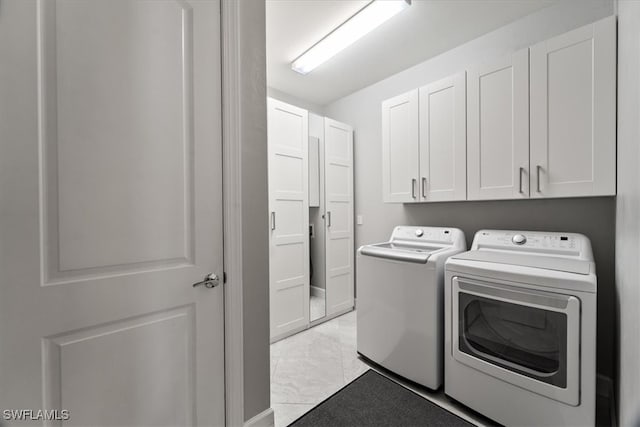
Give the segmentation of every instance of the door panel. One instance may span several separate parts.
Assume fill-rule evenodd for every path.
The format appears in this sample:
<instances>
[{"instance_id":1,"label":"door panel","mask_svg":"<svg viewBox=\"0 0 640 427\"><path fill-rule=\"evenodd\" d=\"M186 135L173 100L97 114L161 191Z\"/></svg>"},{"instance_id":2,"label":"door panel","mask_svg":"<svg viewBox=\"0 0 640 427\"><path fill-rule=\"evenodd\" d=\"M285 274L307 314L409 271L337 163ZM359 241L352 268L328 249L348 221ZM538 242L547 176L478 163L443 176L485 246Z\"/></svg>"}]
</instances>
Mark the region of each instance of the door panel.
<instances>
[{"instance_id":1,"label":"door panel","mask_svg":"<svg viewBox=\"0 0 640 427\"><path fill-rule=\"evenodd\" d=\"M469 200L524 198L529 198L529 58L528 49L523 49L503 59L472 68L467 74L468 78L468 196Z\"/></svg>"},{"instance_id":2,"label":"door panel","mask_svg":"<svg viewBox=\"0 0 640 427\"><path fill-rule=\"evenodd\" d=\"M419 186L420 190L420 201L466 200L466 126L465 107L466 91L465 74L461 73L454 76L443 79L420 89L420 134L419 138L420 174Z\"/></svg>"},{"instance_id":3,"label":"door panel","mask_svg":"<svg viewBox=\"0 0 640 427\"><path fill-rule=\"evenodd\" d=\"M412 202L417 200L417 186L419 157L418 146L418 90L415 90L382 102L382 136L383 154L382 158L383 178L383 198L385 202Z\"/></svg>"},{"instance_id":4,"label":"door panel","mask_svg":"<svg viewBox=\"0 0 640 427\"><path fill-rule=\"evenodd\" d=\"M47 178L43 180L45 219L47 281L59 281L85 275L112 274L171 264L182 265L190 263L193 255L193 104L191 84L193 77L192 39L193 25L190 7L174 2L121 1L95 2L44 1L40 3L41 50L39 59L42 72L40 100L43 128L40 136L44 157L43 172ZM129 209L113 209L125 201Z\"/></svg>"},{"instance_id":5,"label":"door panel","mask_svg":"<svg viewBox=\"0 0 640 427\"><path fill-rule=\"evenodd\" d=\"M565 197L615 194L615 150L616 127L615 121L616 65L616 48L615 17L611 17L543 42L531 47L531 197Z\"/></svg>"},{"instance_id":6,"label":"door panel","mask_svg":"<svg viewBox=\"0 0 640 427\"><path fill-rule=\"evenodd\" d=\"M309 239L308 235L309 219L308 166L308 111L268 98L269 197L271 218L270 249L270 293L271 315L271 339L276 340L307 325L309 320Z\"/></svg>"},{"instance_id":7,"label":"door panel","mask_svg":"<svg viewBox=\"0 0 640 427\"><path fill-rule=\"evenodd\" d=\"M11 93L11 85L20 88L20 102L3 103L9 114L0 114L2 211L0 229L2 238L0 314L0 396L4 408L69 409L69 425L155 425L224 424L223 287L193 289L192 284L211 272L222 274L220 34L219 1L34 1L6 0L1 5L6 24L0 27L0 49L9 60L1 70L0 93Z\"/></svg>"},{"instance_id":8,"label":"door panel","mask_svg":"<svg viewBox=\"0 0 640 427\"><path fill-rule=\"evenodd\" d=\"M330 119L325 118L325 190L327 218L326 249L326 302L328 315L353 307L354 301L354 267L353 168L353 129L349 126Z\"/></svg>"}]
</instances>

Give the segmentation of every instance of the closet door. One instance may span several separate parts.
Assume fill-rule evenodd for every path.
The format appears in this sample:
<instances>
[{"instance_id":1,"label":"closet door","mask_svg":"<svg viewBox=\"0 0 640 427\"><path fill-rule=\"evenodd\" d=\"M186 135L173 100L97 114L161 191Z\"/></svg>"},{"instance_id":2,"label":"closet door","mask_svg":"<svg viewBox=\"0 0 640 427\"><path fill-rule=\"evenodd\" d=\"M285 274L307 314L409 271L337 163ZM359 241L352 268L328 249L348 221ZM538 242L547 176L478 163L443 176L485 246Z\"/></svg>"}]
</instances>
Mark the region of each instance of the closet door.
<instances>
[{"instance_id":1,"label":"closet door","mask_svg":"<svg viewBox=\"0 0 640 427\"><path fill-rule=\"evenodd\" d=\"M526 48L499 60L483 64L470 69L467 74L468 88L467 96L468 132L467 146L468 164L468 200L529 198L529 52Z\"/></svg>"},{"instance_id":2,"label":"closet door","mask_svg":"<svg viewBox=\"0 0 640 427\"><path fill-rule=\"evenodd\" d=\"M309 214L308 191L308 112L304 110L270 98L268 104L269 198L270 212L270 295L271 339L273 341L299 330L306 328L309 320L309 238L308 234Z\"/></svg>"},{"instance_id":3,"label":"closet door","mask_svg":"<svg viewBox=\"0 0 640 427\"><path fill-rule=\"evenodd\" d=\"M382 138L383 152L382 161L383 183L383 202L417 202L418 192L417 184L419 163L418 140L418 89L382 102Z\"/></svg>"},{"instance_id":4,"label":"closet door","mask_svg":"<svg viewBox=\"0 0 640 427\"><path fill-rule=\"evenodd\" d=\"M565 197L615 195L616 163L616 40L615 17L610 17L540 43L531 48L531 197Z\"/></svg>"},{"instance_id":5,"label":"closet door","mask_svg":"<svg viewBox=\"0 0 640 427\"><path fill-rule=\"evenodd\" d=\"M420 125L419 144L420 164L419 201L441 201L466 200L466 118L465 110L466 96L465 73L463 72L420 88L419 93L419 121Z\"/></svg>"},{"instance_id":6,"label":"closet door","mask_svg":"<svg viewBox=\"0 0 640 427\"><path fill-rule=\"evenodd\" d=\"M354 304L354 219L353 174L353 129L349 126L330 119L325 118L325 190L326 216L325 221L327 229L326 236L326 293L327 315L350 309Z\"/></svg>"}]
</instances>

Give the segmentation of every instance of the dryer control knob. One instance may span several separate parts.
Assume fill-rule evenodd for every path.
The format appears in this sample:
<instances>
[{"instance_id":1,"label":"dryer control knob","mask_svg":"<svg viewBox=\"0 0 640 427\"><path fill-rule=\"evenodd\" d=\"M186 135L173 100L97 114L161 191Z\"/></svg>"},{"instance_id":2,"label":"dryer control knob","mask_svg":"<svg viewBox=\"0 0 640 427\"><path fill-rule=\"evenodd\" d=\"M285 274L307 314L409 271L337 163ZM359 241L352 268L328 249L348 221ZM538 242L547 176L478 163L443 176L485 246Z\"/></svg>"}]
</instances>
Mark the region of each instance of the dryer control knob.
<instances>
[{"instance_id":1,"label":"dryer control knob","mask_svg":"<svg viewBox=\"0 0 640 427\"><path fill-rule=\"evenodd\" d=\"M525 241L527 240L525 236L521 234L517 234L512 237L512 242L517 245L521 245L527 242Z\"/></svg>"},{"instance_id":2,"label":"dryer control knob","mask_svg":"<svg viewBox=\"0 0 640 427\"><path fill-rule=\"evenodd\" d=\"M422 237L424 233L422 229L418 229L415 231L415 235L418 237Z\"/></svg>"}]
</instances>

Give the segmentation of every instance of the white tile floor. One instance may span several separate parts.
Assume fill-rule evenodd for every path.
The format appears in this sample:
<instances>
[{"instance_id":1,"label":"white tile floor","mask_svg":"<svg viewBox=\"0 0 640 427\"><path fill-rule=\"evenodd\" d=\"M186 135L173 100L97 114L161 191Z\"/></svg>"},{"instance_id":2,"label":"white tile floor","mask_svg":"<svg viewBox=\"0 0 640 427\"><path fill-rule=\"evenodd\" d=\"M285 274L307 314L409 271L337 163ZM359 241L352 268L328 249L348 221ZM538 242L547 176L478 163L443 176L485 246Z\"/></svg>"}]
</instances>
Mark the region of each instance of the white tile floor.
<instances>
[{"instance_id":1,"label":"white tile floor","mask_svg":"<svg viewBox=\"0 0 640 427\"><path fill-rule=\"evenodd\" d=\"M303 414L365 371L367 367L356 355L356 319L355 312L351 312L275 343L271 345L271 400L275 415L275 427L285 426Z\"/></svg>"},{"instance_id":2,"label":"white tile floor","mask_svg":"<svg viewBox=\"0 0 640 427\"><path fill-rule=\"evenodd\" d=\"M370 368L356 353L356 312L353 311L273 344L271 346L271 405L275 414L275 427L284 427ZM479 418L462 406L446 398L442 392L431 392L408 383L397 378L391 378L444 408L479 426L487 425L488 420ZM386 371L381 373L389 376Z\"/></svg>"}]
</instances>

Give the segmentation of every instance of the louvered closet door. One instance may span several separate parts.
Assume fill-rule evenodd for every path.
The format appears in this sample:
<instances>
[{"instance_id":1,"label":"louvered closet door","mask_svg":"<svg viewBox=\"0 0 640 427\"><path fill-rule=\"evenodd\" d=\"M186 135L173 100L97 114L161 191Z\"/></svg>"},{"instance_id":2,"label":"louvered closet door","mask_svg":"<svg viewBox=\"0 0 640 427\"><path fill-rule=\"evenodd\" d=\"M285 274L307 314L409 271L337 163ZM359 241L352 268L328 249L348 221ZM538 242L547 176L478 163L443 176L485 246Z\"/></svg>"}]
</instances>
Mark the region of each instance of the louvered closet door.
<instances>
[{"instance_id":1,"label":"louvered closet door","mask_svg":"<svg viewBox=\"0 0 640 427\"><path fill-rule=\"evenodd\" d=\"M468 139L467 143L468 169L468 200L529 198L529 52L526 48L499 60L472 67L467 74L468 84L467 91Z\"/></svg>"},{"instance_id":2,"label":"louvered closet door","mask_svg":"<svg viewBox=\"0 0 640 427\"><path fill-rule=\"evenodd\" d=\"M354 221L353 212L354 208L353 187L353 130L350 126L327 118L325 122L325 189L326 211L325 223L327 228L326 239L326 287L327 315L346 310L353 307L354 303Z\"/></svg>"},{"instance_id":3,"label":"louvered closet door","mask_svg":"<svg viewBox=\"0 0 640 427\"><path fill-rule=\"evenodd\" d=\"M309 238L308 234L309 220L308 177L308 111L273 99L268 99L269 202L270 206L270 296L271 339L276 340L307 326L309 319Z\"/></svg>"}]
</instances>

